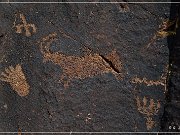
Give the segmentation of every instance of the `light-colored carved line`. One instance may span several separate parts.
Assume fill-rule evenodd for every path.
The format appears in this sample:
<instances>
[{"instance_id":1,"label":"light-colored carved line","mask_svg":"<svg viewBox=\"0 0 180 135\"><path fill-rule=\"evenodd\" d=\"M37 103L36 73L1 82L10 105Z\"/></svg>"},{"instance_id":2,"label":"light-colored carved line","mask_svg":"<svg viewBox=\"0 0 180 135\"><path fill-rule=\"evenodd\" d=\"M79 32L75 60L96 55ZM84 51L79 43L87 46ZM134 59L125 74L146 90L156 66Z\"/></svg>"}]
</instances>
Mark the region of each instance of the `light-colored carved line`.
<instances>
[{"instance_id":1,"label":"light-colored carved line","mask_svg":"<svg viewBox=\"0 0 180 135\"><path fill-rule=\"evenodd\" d=\"M162 81L164 80L155 80L157 81L153 80L149 80L146 78L141 79L141 78L136 77L134 78L133 78L131 82L137 84L142 84L143 83L147 85L147 86L151 86L155 85L156 86L160 85L165 86L165 82Z\"/></svg>"},{"instance_id":2,"label":"light-colored carved line","mask_svg":"<svg viewBox=\"0 0 180 135\"><path fill-rule=\"evenodd\" d=\"M143 78L142 79L137 77L137 76L133 78L132 78L130 82L136 84L146 84L148 86L155 86L153 85L158 86L159 85L164 86L164 93L167 92L167 83L168 75L171 73L168 72L169 66L170 65L167 65L164 70L164 72L161 76L159 80L149 80L146 78L145 77Z\"/></svg>"}]
</instances>

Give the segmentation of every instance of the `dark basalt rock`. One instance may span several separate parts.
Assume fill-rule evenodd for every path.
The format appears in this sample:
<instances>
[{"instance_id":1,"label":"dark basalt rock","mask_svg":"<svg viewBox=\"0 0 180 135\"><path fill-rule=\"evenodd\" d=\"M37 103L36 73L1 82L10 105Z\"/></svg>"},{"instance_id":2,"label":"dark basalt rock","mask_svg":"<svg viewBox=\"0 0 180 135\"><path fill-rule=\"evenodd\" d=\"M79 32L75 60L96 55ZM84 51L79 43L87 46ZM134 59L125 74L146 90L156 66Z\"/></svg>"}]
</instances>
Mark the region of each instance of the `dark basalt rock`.
<instances>
[{"instance_id":1,"label":"dark basalt rock","mask_svg":"<svg viewBox=\"0 0 180 135\"><path fill-rule=\"evenodd\" d=\"M179 132L180 130L180 115L179 117L180 111L180 61L180 53L179 55L180 47L180 28L178 27L176 30L176 35L174 36L168 37L168 42L170 53L169 61L170 69L170 73L168 79L168 92L166 96L166 103L164 111L164 115L163 115L161 123L162 123L162 129L163 131L174 132ZM173 20L177 18L180 18L180 4L173 4L172 3L171 8L170 20ZM175 26L174 26L170 28L173 29L174 29ZM178 24L179 25L179 21Z\"/></svg>"},{"instance_id":2,"label":"dark basalt rock","mask_svg":"<svg viewBox=\"0 0 180 135\"><path fill-rule=\"evenodd\" d=\"M1 62L0 67L0 73L10 66L14 67L18 64L20 64L29 86L30 93L26 96L19 96L12 88L8 82L0 81L0 132L12 131L51 132L85 132L108 132L163 131L167 131L169 124L167 121L177 122L179 109L178 108L179 104L173 101L178 101L178 78L174 77L178 75L178 64L173 64L172 68L177 69L169 79L173 85L169 85L168 93L170 97L168 101L165 87L165 83L167 75L167 68L169 64L169 50L166 38L157 38L150 44L154 36L157 32L164 19L168 19L170 11L170 4L116 4L112 3L106 4L100 4L96 3L92 4L63 3L59 4L4 4L0 3L0 58ZM73 62L79 66L70 66ZM84 65L88 65L83 68L83 70L78 70ZM83 60L87 57L87 64ZM172 55L172 49L170 49L170 55ZM63 61L66 65L62 66ZM64 86L64 82L69 82L65 85ZM61 75L65 75L63 79ZM94 70L91 69L94 65ZM53 33L56 33L53 37Z\"/></svg>"}]
</instances>

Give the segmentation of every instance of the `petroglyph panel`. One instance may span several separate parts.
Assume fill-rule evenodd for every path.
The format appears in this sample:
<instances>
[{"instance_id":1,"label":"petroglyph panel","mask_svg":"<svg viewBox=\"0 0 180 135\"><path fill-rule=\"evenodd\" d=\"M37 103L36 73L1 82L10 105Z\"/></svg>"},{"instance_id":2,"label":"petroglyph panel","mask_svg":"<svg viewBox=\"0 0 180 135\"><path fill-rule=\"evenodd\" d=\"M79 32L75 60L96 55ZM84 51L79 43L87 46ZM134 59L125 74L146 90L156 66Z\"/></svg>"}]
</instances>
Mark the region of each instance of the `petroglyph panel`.
<instances>
[{"instance_id":1,"label":"petroglyph panel","mask_svg":"<svg viewBox=\"0 0 180 135\"><path fill-rule=\"evenodd\" d=\"M0 130L5 131L20 131L20 133L25 131L44 132L74 131L87 132L132 132L161 131L160 124L164 109L165 99L167 83L169 72L164 72L164 67L169 63L169 52L166 37L175 36L174 30L170 30L171 27L175 26L177 21L163 21L162 18L167 18L170 4L130 4L122 0L124 3L117 3L117 0L109 0L109 3L95 3L89 4L85 3L33 4L22 4L18 3L0 4L0 73L2 72L0 84ZM99 0L91 0L94 2Z\"/></svg>"}]
</instances>

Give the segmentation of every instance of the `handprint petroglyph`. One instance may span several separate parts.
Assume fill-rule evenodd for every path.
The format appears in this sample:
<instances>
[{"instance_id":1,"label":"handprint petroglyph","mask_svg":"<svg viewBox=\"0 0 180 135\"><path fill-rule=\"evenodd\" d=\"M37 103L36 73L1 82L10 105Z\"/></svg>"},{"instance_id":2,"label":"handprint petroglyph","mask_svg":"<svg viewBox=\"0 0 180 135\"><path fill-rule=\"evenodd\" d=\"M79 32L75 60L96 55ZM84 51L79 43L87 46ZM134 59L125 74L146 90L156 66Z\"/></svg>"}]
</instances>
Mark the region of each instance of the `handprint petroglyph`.
<instances>
[{"instance_id":1,"label":"handprint petroglyph","mask_svg":"<svg viewBox=\"0 0 180 135\"><path fill-rule=\"evenodd\" d=\"M10 68L5 68L5 72L2 72L1 75L0 80L3 81L8 82L17 93L20 96L24 96L28 95L30 86L29 86L27 82L24 74L22 70L21 65L17 64L19 65L15 65L17 66L14 68L11 66L8 67Z\"/></svg>"},{"instance_id":2,"label":"handprint petroglyph","mask_svg":"<svg viewBox=\"0 0 180 135\"><path fill-rule=\"evenodd\" d=\"M155 123L152 118L154 116L152 115L156 115L159 111L160 107L161 106L159 101L158 100L156 104L153 98L152 100L151 98L148 102L148 100L145 96L142 100L142 102L141 102L139 97L136 97L136 102L138 110L140 113L145 115L146 121L147 130L148 130L152 129L155 125Z\"/></svg>"}]
</instances>

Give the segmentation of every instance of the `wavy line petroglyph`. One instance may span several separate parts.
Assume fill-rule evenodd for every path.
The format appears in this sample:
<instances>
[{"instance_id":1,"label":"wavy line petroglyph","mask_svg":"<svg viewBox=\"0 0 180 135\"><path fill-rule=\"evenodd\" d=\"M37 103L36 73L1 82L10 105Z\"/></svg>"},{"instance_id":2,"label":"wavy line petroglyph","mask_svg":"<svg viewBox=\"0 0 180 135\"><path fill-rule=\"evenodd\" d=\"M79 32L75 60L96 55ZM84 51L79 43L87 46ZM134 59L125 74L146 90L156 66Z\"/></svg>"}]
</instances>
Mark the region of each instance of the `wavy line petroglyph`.
<instances>
[{"instance_id":1,"label":"wavy line petroglyph","mask_svg":"<svg viewBox=\"0 0 180 135\"><path fill-rule=\"evenodd\" d=\"M124 3L118 3L118 1L116 0L110 0L110 3L114 3L119 11L120 12L129 12L130 10L129 5L128 7L128 2L124 1L121 1Z\"/></svg>"},{"instance_id":2,"label":"wavy line petroglyph","mask_svg":"<svg viewBox=\"0 0 180 135\"><path fill-rule=\"evenodd\" d=\"M0 80L3 81L10 83L11 87L16 91L19 96L25 96L29 94L29 89L30 87L27 82L24 74L22 70L21 65L17 64L19 65L15 65L17 66L14 68L11 66L8 67L10 68L5 68L5 72L2 72L1 75Z\"/></svg>"},{"instance_id":3,"label":"wavy line petroglyph","mask_svg":"<svg viewBox=\"0 0 180 135\"><path fill-rule=\"evenodd\" d=\"M139 83L140 84L144 83L145 84L148 86L153 86L153 85L157 86L160 85L165 86L164 80L163 79L157 80L149 80L146 78L145 77L141 79L141 78L136 77L134 78L133 78L131 82L137 84Z\"/></svg>"},{"instance_id":4,"label":"wavy line petroglyph","mask_svg":"<svg viewBox=\"0 0 180 135\"><path fill-rule=\"evenodd\" d=\"M158 80L149 80L146 78L145 77L141 78L137 77L137 76L131 79L131 83L138 84L144 84L148 86L160 86L158 85L164 86L164 91L167 92L167 84L168 70L168 66L166 66L164 72Z\"/></svg>"},{"instance_id":5,"label":"wavy line petroglyph","mask_svg":"<svg viewBox=\"0 0 180 135\"><path fill-rule=\"evenodd\" d=\"M64 87L68 87L69 82L74 79L84 79L90 77L92 77L99 74L111 73L118 79L122 79L122 62L121 62L119 57L115 50L114 50L109 54L105 56L95 53L96 54L87 54L84 56L83 57L71 56L66 55L60 52L58 52L52 53L50 50L51 43L57 40L57 33L53 33L49 35L41 40L40 44L40 48L42 55L43 53L44 61L43 59L44 62L49 61L53 62L55 64L59 65L63 70L63 72L60 78L60 81L63 82L64 86Z\"/></svg>"}]
</instances>

